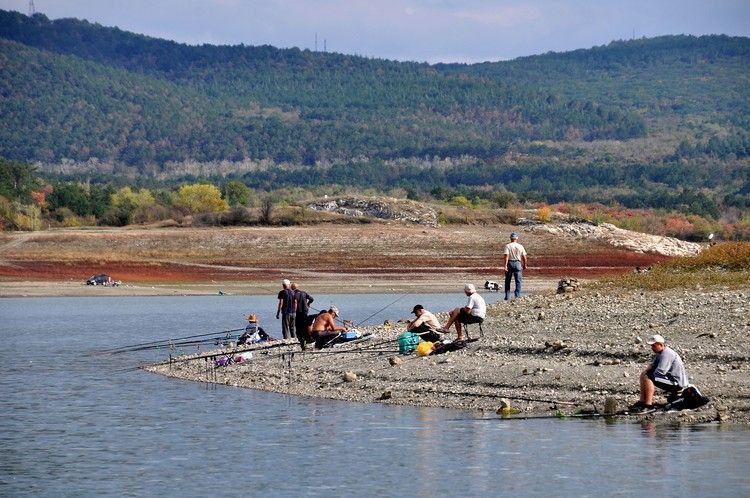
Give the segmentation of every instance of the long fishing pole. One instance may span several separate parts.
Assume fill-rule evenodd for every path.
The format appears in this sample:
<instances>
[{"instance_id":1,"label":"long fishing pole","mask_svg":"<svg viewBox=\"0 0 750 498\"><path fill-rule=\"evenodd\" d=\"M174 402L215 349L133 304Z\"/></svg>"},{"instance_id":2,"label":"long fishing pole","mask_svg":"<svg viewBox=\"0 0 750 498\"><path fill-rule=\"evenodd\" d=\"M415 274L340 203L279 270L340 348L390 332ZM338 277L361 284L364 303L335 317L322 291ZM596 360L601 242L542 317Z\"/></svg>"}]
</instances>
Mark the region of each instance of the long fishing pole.
<instances>
[{"instance_id":1,"label":"long fishing pole","mask_svg":"<svg viewBox=\"0 0 750 498\"><path fill-rule=\"evenodd\" d=\"M213 338L201 340L186 341L174 343L158 344L131 349L111 354L116 354L124 352L131 352L146 351L164 349L175 349L193 346L208 345L225 345L238 337L236 336L224 336L226 337Z\"/></svg>"},{"instance_id":2,"label":"long fishing pole","mask_svg":"<svg viewBox=\"0 0 750 498\"><path fill-rule=\"evenodd\" d=\"M412 389L404 388L403 390L417 393L438 394L445 394L458 396L477 397L505 398L523 401L567 405L576 406L581 403L576 402L556 400L523 397L504 394L478 393L433 389Z\"/></svg>"},{"instance_id":3,"label":"long fishing pole","mask_svg":"<svg viewBox=\"0 0 750 498\"><path fill-rule=\"evenodd\" d=\"M238 329L234 329L216 332L186 336L175 338L171 338L147 342L129 345L98 351L101 354L112 354L122 352L126 352L126 350L133 348L163 343L167 343L171 341L177 341L197 338L202 337L207 337L212 335L232 333L246 330L243 328Z\"/></svg>"},{"instance_id":4,"label":"long fishing pole","mask_svg":"<svg viewBox=\"0 0 750 498\"><path fill-rule=\"evenodd\" d=\"M631 413L626 410L609 413L602 413L598 412L588 413L579 413L569 414L561 413L553 415L524 415L520 416L514 415L507 415L494 418L483 418L469 419L473 421L490 421L494 422L499 421L506 421L515 420L519 421L540 419L559 419L561 420L571 418L604 418L618 416L634 416L651 414L652 412L642 414L636 413Z\"/></svg>"},{"instance_id":5,"label":"long fishing pole","mask_svg":"<svg viewBox=\"0 0 750 498\"><path fill-rule=\"evenodd\" d=\"M183 358L170 358L169 360L149 365L152 366L162 366L174 363L184 362L221 356L243 352L264 352L270 349L278 348L286 346L290 346L294 347L298 345L295 341L294 343L280 342L281 343L253 348L237 349L239 348L230 349L217 352Z\"/></svg>"}]
</instances>

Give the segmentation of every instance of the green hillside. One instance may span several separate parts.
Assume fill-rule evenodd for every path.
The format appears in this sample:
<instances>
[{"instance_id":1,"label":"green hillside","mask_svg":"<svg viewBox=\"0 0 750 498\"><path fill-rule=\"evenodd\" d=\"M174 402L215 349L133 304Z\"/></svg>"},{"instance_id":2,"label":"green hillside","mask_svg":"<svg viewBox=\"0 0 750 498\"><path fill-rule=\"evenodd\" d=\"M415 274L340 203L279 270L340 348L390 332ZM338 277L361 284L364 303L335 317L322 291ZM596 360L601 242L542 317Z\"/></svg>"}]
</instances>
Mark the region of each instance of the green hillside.
<instances>
[{"instance_id":1,"label":"green hillside","mask_svg":"<svg viewBox=\"0 0 750 498\"><path fill-rule=\"evenodd\" d=\"M45 90L44 96L52 101L76 94L89 119L108 123L87 141L78 136L75 140L82 152L57 143L51 144L52 158L35 155L15 137L1 137L0 153L14 159L87 159L88 151L96 149L96 156L135 164L191 159L201 161L249 158L312 164L319 160L343 160L362 156L382 158L407 157L437 154L453 156L468 153L482 157L492 156L514 140L559 139L568 127L577 127L589 138L643 136L645 123L634 114L582 100L564 102L549 93L508 82L444 74L428 66L271 47L193 47L136 35L75 20L49 21L44 17L3 12L0 16L0 36L24 45L2 44L2 54L18 73L13 80L22 78ZM40 107L55 123L71 119L60 107L38 102L38 95L7 80L5 86L17 109ZM151 101L154 87L175 97L163 100L159 109L143 109L147 114L166 116L162 126L152 126L151 115L133 121L131 113L113 115L105 111L111 107ZM6 117L16 132L26 136L39 126L38 118L21 112ZM108 80L127 80L128 91L122 94L111 91ZM175 128L172 117L185 113L190 125ZM203 125L196 133L194 115L202 115ZM128 149L120 141L149 143ZM58 72L67 71L70 77L59 79ZM91 62L86 65L62 54ZM95 136L108 146L92 143Z\"/></svg>"},{"instance_id":2,"label":"green hillside","mask_svg":"<svg viewBox=\"0 0 750 498\"><path fill-rule=\"evenodd\" d=\"M75 164L76 177L109 182L124 178L139 184L196 179L194 163L204 164L201 175L220 180L227 173L256 189L333 184L381 190L405 187L413 197L487 196L506 189L525 199L617 203L627 206L681 208L716 217L723 207L747 208L750 204L750 42L747 38L673 36L611 43L604 47L476 65L406 63L268 46L188 46L72 19L52 21L43 16L0 11L0 120L0 156L17 161L39 162L42 172L61 171L58 163Z\"/></svg>"}]
</instances>

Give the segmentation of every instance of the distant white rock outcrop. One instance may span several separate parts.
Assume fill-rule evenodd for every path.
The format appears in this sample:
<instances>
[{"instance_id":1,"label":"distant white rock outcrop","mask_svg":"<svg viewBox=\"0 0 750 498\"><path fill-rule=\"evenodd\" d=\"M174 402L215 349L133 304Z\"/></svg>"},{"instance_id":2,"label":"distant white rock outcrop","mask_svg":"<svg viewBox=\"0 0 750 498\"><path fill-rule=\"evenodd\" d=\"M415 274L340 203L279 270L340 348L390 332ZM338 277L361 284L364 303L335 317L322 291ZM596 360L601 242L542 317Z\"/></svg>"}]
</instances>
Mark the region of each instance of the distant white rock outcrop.
<instances>
[{"instance_id":1,"label":"distant white rock outcrop","mask_svg":"<svg viewBox=\"0 0 750 498\"><path fill-rule=\"evenodd\" d=\"M690 256L699 254L704 247L697 243L683 241L675 238L648 234L622 229L608 223L596 224L580 223L541 224L530 227L531 232L544 232L588 240L594 240L607 243L615 247L643 253L655 254L667 256Z\"/></svg>"},{"instance_id":2,"label":"distant white rock outcrop","mask_svg":"<svg viewBox=\"0 0 750 498\"><path fill-rule=\"evenodd\" d=\"M423 204L410 200L381 197L342 197L338 198L322 198L307 205L312 210L335 213L360 218L365 217L390 220L394 220L433 226L437 226L437 214L435 210Z\"/></svg>"}]
</instances>

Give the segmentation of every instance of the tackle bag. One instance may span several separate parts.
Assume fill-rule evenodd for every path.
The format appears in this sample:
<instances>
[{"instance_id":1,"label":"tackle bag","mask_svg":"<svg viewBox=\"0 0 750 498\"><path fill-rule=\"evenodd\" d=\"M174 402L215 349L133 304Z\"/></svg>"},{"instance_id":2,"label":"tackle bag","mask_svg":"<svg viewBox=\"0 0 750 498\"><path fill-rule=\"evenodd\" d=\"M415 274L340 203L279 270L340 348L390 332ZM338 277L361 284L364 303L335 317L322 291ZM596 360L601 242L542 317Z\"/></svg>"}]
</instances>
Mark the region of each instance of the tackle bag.
<instances>
[{"instance_id":1,"label":"tackle bag","mask_svg":"<svg viewBox=\"0 0 750 498\"><path fill-rule=\"evenodd\" d=\"M418 335L408 331L404 332L398 336L398 342L399 352L402 354L408 354L413 352L417 347L419 343L420 339Z\"/></svg>"},{"instance_id":2,"label":"tackle bag","mask_svg":"<svg viewBox=\"0 0 750 498\"><path fill-rule=\"evenodd\" d=\"M665 410L681 410L698 408L708 403L709 399L701 394L697 387L690 385L682 390L682 391L675 400L666 405Z\"/></svg>"}]
</instances>

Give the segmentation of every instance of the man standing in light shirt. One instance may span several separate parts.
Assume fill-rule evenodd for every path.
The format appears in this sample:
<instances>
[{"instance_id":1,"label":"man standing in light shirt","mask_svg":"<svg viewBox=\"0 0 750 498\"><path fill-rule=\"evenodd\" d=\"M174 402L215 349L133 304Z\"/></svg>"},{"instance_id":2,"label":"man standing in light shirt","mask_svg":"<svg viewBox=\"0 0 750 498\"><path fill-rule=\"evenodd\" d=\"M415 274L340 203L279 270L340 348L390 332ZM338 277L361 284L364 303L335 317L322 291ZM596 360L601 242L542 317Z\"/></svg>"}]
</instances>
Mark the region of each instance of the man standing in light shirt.
<instances>
[{"instance_id":1,"label":"man standing in light shirt","mask_svg":"<svg viewBox=\"0 0 750 498\"><path fill-rule=\"evenodd\" d=\"M457 335L457 340L462 340L462 324L482 323L486 315L486 304L483 298L477 293L474 285L467 283L464 287L464 291L469 300L464 308L457 308L451 311L449 320L442 331L448 334L450 326L455 324Z\"/></svg>"},{"instance_id":2,"label":"man standing in light shirt","mask_svg":"<svg viewBox=\"0 0 750 498\"><path fill-rule=\"evenodd\" d=\"M510 295L511 279L515 278L515 289L514 294L516 298L521 298L522 280L522 270L527 269L528 260L526 250L518 241L518 235L515 231L510 234L511 242L505 245L504 252L504 262L505 284L504 288L505 292L505 300L509 300Z\"/></svg>"}]
</instances>

